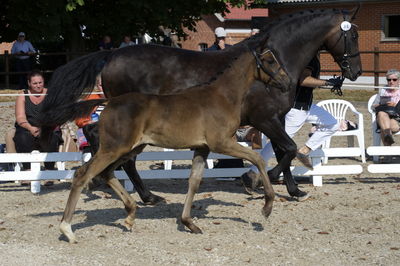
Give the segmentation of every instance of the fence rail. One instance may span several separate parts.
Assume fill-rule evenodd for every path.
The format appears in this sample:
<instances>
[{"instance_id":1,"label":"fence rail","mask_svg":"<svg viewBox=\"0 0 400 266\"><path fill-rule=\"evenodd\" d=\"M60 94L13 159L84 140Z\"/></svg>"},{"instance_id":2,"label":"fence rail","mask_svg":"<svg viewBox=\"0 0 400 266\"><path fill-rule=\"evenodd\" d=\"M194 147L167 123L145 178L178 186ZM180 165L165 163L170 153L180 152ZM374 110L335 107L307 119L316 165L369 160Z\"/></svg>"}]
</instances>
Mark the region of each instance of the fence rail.
<instances>
[{"instance_id":1,"label":"fence rail","mask_svg":"<svg viewBox=\"0 0 400 266\"><path fill-rule=\"evenodd\" d=\"M363 70L364 73L373 74L374 78L374 86L379 86L379 75L386 73L386 70L380 69L381 61L381 54L400 54L400 51L392 50L394 51L380 51L376 46L374 50L360 51L360 54L373 54L373 69L369 69ZM11 62L16 55L11 54L6 50L4 54L0 54L0 66L3 62L4 67L4 71L0 71L0 77L4 75L4 83L5 89L10 89L10 76L22 74L26 74L28 72L20 72L12 71L11 66ZM73 59L74 57L84 55L90 52L53 52L51 53L37 53L32 55L32 57L39 58L61 56L65 57L62 63L66 63ZM336 73L340 72L340 68L334 69L327 69L322 66L321 72L327 72ZM47 74L51 74L58 66L53 67L55 68L47 69L43 69L43 67L38 67L43 73ZM328 54L328 52L324 52L321 54Z\"/></svg>"}]
</instances>

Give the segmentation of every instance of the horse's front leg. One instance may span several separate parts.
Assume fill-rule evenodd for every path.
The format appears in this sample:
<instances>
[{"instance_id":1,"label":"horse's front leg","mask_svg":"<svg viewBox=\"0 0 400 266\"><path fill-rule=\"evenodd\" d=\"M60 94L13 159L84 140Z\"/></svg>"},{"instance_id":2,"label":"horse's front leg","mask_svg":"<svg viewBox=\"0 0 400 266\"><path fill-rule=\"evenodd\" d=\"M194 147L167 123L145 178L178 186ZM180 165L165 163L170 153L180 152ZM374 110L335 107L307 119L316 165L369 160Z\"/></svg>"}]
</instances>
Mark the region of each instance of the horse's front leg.
<instances>
[{"instance_id":1,"label":"horse's front leg","mask_svg":"<svg viewBox=\"0 0 400 266\"><path fill-rule=\"evenodd\" d=\"M181 218L182 223L189 228L192 233L202 233L201 229L194 224L190 214L193 201L195 193L197 192L202 178L203 177L204 169L207 157L209 153L209 148L205 148L201 149L195 149L194 154L191 173L189 179L189 183L188 192L185 200L184 207Z\"/></svg>"},{"instance_id":2,"label":"horse's front leg","mask_svg":"<svg viewBox=\"0 0 400 266\"><path fill-rule=\"evenodd\" d=\"M222 143L218 143L215 150L213 148L212 151L228 155L239 158L245 159L256 165L261 175L262 180L264 188L265 196L265 204L262 210L265 217L269 216L272 210L273 202L275 195L270 181L267 175L265 168L266 164L262 157L256 152L239 144L234 140L230 138Z\"/></svg>"},{"instance_id":3,"label":"horse's front leg","mask_svg":"<svg viewBox=\"0 0 400 266\"><path fill-rule=\"evenodd\" d=\"M290 166L292 159L296 156L297 148L296 144L288 134L287 134L281 121L277 118L258 117L258 119L251 121L251 124L259 130L270 139L273 145L278 162L277 166L276 166L268 172L269 178L273 181L278 179L281 172L283 171L286 185L289 194L294 197L302 197L308 194L300 190L299 190L290 171ZM272 151L267 152L266 150L263 150L263 153L272 155ZM251 180L251 184L258 184L257 180ZM268 145L263 148L266 149L271 149L271 145L266 144ZM249 189L255 189L253 188L246 188Z\"/></svg>"},{"instance_id":4,"label":"horse's front leg","mask_svg":"<svg viewBox=\"0 0 400 266\"><path fill-rule=\"evenodd\" d=\"M290 167L287 167L287 168L283 170L284 179L286 187L290 196L297 198L298 201L303 201L309 198L310 195L306 192L300 190L298 187L290 170ZM272 144L278 163L281 161L285 154L285 152L278 147L272 142Z\"/></svg>"}]
</instances>

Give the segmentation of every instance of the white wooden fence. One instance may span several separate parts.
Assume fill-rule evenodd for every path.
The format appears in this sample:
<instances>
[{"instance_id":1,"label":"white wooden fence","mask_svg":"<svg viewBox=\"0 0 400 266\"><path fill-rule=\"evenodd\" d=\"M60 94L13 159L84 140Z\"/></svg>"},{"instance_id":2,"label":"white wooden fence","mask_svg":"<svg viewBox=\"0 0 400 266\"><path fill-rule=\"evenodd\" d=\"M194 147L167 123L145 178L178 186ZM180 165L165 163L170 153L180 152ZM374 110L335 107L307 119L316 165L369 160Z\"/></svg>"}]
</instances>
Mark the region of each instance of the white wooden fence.
<instances>
[{"instance_id":1,"label":"white wooden fence","mask_svg":"<svg viewBox=\"0 0 400 266\"><path fill-rule=\"evenodd\" d=\"M31 153L6 153L0 154L0 163L16 163L29 162L32 168L28 171L19 171L18 167L13 171L8 171L0 172L0 181L33 181L31 190L36 193L40 191L40 187L34 189L33 186L37 186L40 180L65 180L72 179L74 174L74 170L65 170L63 162L83 162L82 153L78 152L41 153L34 151ZM328 175L359 174L363 171L361 165L322 165L321 160L326 155L333 157L344 157L357 156L357 148L332 148L323 150L317 150L311 153L310 157L314 166L314 171L301 166L292 167L293 175L310 176L314 186L322 186L322 175ZM193 158L193 151L186 151L178 150L176 151L144 152L139 155L137 159L139 161L189 160ZM188 178L191 169L152 170L148 170L139 170L138 172L143 179L150 179L173 178L175 179ZM250 169L246 168L214 168L212 169L205 169L204 178L229 177L238 177ZM129 191L133 189L132 185L124 171L116 171L116 175L118 179L126 181L125 186ZM57 162L58 170L41 170L40 164L47 161L52 162ZM232 157L219 154L211 153L208 159L232 159Z\"/></svg>"},{"instance_id":2,"label":"white wooden fence","mask_svg":"<svg viewBox=\"0 0 400 266\"><path fill-rule=\"evenodd\" d=\"M371 156L377 157L382 156L400 156L400 146L371 146L367 148L367 153ZM373 173L400 173L400 164L392 163L376 163L374 164L368 165L368 172ZM378 159L377 162L379 161Z\"/></svg>"}]
</instances>

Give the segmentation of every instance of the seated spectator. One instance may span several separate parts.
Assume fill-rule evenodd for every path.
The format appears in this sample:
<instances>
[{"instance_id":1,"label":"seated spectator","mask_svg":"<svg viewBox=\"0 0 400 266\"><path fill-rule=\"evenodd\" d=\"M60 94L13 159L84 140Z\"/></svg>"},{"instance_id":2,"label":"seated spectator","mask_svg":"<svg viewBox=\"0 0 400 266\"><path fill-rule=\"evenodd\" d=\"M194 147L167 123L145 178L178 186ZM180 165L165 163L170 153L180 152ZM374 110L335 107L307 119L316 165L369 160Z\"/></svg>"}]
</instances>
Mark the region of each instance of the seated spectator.
<instances>
[{"instance_id":1,"label":"seated spectator","mask_svg":"<svg viewBox=\"0 0 400 266\"><path fill-rule=\"evenodd\" d=\"M131 41L131 37L127 35L125 35L122 42L121 43L119 47L120 48L126 47L129 46L135 45L135 43Z\"/></svg>"},{"instance_id":2,"label":"seated spectator","mask_svg":"<svg viewBox=\"0 0 400 266\"><path fill-rule=\"evenodd\" d=\"M39 140L40 128L35 125L34 121L39 112L47 90L44 86L44 79L42 73L38 71L33 71L28 74L27 80L28 82L28 90L22 91L20 96L17 97L15 107L15 114L16 118L15 129L15 135L13 139L15 144L16 153L29 153L35 150L46 152L57 152L59 144L62 142L59 131L53 131L50 135L47 144L42 146ZM54 169L54 162L45 162L45 169L49 170ZM30 169L30 163L23 163L23 169ZM44 184L49 186L53 181L49 181Z\"/></svg>"},{"instance_id":3,"label":"seated spectator","mask_svg":"<svg viewBox=\"0 0 400 266\"><path fill-rule=\"evenodd\" d=\"M372 106L376 113L376 120L378 127L380 131L382 141L385 146L391 146L394 142L393 136L392 134L397 132L400 130L399 126L400 116L396 107L400 99L400 89L399 84L400 71L393 69L387 71L386 75L387 83L388 83L387 88L381 89L380 90Z\"/></svg>"},{"instance_id":4,"label":"seated spectator","mask_svg":"<svg viewBox=\"0 0 400 266\"><path fill-rule=\"evenodd\" d=\"M101 40L98 46L99 50L113 50L114 48L111 38L109 35L105 35L103 38L102 42Z\"/></svg>"}]
</instances>

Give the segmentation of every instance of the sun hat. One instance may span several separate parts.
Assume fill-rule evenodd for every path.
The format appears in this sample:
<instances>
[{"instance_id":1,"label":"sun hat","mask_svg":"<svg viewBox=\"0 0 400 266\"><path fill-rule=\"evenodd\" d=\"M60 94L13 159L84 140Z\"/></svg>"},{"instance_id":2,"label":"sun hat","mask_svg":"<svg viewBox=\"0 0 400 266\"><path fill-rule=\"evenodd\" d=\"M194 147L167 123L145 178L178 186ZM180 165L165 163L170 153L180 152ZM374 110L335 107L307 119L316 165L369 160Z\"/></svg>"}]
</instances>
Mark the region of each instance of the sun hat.
<instances>
[{"instance_id":1,"label":"sun hat","mask_svg":"<svg viewBox=\"0 0 400 266\"><path fill-rule=\"evenodd\" d=\"M224 28L222 27L217 27L215 30L215 35L218 37L226 37L226 32Z\"/></svg>"}]
</instances>

